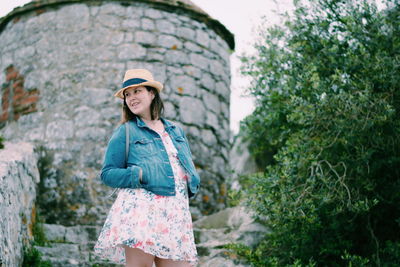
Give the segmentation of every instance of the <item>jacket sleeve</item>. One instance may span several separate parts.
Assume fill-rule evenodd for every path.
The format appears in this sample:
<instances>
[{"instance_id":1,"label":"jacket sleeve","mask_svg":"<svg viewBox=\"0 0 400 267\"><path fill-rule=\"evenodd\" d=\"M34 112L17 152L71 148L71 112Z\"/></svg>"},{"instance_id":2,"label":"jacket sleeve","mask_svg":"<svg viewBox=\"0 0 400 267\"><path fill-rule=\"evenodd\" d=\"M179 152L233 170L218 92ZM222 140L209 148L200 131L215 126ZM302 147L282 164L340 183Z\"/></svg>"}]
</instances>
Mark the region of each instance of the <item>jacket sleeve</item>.
<instances>
[{"instance_id":1,"label":"jacket sleeve","mask_svg":"<svg viewBox=\"0 0 400 267\"><path fill-rule=\"evenodd\" d=\"M104 184L116 188L136 188L141 187L139 180L140 167L134 165L126 168L125 149L126 143L125 136L126 138L125 130L126 124L122 124L115 130L108 144L104 158L103 166L101 172L101 179Z\"/></svg>"}]
</instances>

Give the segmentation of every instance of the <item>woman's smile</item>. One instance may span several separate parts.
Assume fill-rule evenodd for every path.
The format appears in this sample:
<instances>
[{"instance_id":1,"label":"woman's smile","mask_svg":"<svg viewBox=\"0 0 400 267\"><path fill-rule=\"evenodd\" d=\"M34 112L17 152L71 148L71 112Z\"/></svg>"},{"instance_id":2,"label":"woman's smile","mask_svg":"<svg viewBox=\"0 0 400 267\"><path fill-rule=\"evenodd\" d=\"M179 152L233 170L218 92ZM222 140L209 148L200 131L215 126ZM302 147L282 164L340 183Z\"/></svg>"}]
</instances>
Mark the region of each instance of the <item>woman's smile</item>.
<instances>
[{"instance_id":1,"label":"woman's smile","mask_svg":"<svg viewBox=\"0 0 400 267\"><path fill-rule=\"evenodd\" d=\"M134 110L140 103L141 102L131 102L130 105Z\"/></svg>"}]
</instances>

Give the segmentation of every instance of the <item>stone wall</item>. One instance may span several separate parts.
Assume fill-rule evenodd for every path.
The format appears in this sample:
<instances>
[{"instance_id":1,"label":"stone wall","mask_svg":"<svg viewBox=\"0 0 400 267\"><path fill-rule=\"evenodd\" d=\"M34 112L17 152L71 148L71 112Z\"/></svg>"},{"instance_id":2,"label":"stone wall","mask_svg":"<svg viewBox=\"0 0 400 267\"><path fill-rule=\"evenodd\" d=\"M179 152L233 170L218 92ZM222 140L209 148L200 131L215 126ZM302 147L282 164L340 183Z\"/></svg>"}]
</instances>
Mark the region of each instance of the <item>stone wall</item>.
<instances>
[{"instance_id":1,"label":"stone wall","mask_svg":"<svg viewBox=\"0 0 400 267\"><path fill-rule=\"evenodd\" d=\"M47 223L68 225L81 224L98 224L103 222L112 200L105 197L112 190L102 185L98 178L107 142L120 117L121 102L113 97L113 93L120 87L125 70L131 68L146 68L153 72L156 79L166 85L161 97L165 100L166 118L180 123L186 132L193 152L195 164L202 179L202 190L192 202L192 213L195 219L202 215L211 213L225 207L228 152L230 148L229 113L230 85L229 44L220 33L221 26L212 28L196 9L190 10L172 6L175 1L80 1L72 1L35 1L24 8L15 10L0 22L0 84L2 88L1 133L7 140L23 140L31 142L40 148L40 169L42 180L40 184L38 203ZM10 92L21 95L14 98L10 97Z\"/></svg>"},{"instance_id":2,"label":"stone wall","mask_svg":"<svg viewBox=\"0 0 400 267\"><path fill-rule=\"evenodd\" d=\"M15 69L13 65L11 65L6 68L5 72L6 76L6 82L2 86L2 93L1 106L2 112L0 116L0 125L4 126L7 121L17 121L20 116L37 111L36 107L36 103L38 100L38 91L34 89L29 91L24 90L24 77Z\"/></svg>"},{"instance_id":3,"label":"stone wall","mask_svg":"<svg viewBox=\"0 0 400 267\"><path fill-rule=\"evenodd\" d=\"M0 220L0 266L21 266L23 255L23 246L27 244L33 238L32 229L35 218L35 209L36 185L39 181L39 174L37 166L37 155L34 153L32 144L22 142L18 143L13 143L5 142L5 148L0 150L0 209L1 213Z\"/></svg>"}]
</instances>

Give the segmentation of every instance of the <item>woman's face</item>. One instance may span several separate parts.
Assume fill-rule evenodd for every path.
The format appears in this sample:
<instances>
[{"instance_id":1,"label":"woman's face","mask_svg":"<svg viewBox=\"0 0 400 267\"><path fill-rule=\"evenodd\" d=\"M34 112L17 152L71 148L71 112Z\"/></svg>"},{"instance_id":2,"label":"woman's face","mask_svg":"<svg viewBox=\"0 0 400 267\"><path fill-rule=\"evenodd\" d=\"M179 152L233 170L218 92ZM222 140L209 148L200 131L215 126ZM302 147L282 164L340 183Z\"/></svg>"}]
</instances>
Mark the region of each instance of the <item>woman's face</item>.
<instances>
[{"instance_id":1,"label":"woman's face","mask_svg":"<svg viewBox=\"0 0 400 267\"><path fill-rule=\"evenodd\" d=\"M129 88L124 91L125 100L128 106L132 113L141 117L149 120L151 119L150 112L150 106L154 97L155 97L153 92L152 91L148 91L144 86L139 86L141 87L135 87Z\"/></svg>"}]
</instances>

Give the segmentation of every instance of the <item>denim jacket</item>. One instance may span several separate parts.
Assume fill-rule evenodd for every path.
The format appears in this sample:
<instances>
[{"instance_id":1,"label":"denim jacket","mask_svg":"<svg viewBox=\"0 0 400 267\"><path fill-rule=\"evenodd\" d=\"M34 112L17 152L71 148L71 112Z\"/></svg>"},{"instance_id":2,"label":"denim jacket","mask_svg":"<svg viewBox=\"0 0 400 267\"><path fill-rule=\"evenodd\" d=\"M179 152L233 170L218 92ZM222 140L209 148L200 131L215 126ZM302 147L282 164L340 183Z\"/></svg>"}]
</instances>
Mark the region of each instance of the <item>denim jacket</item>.
<instances>
[{"instance_id":1,"label":"denim jacket","mask_svg":"<svg viewBox=\"0 0 400 267\"><path fill-rule=\"evenodd\" d=\"M171 196L175 195L175 184L173 171L164 145L158 133L147 126L137 115L133 120L121 125L115 129L107 147L101 172L101 179L103 183L111 187L118 188L143 188L152 192L158 195L167 196ZM200 188L200 178L193 163L191 151L186 137L182 128L165 119L161 118L165 128L178 152L179 161L187 172L189 177L188 182L188 196L193 198ZM126 124L129 128L129 147L128 160L125 159L126 139L126 134L125 130ZM142 182L140 182L139 177L140 169L142 169Z\"/></svg>"}]
</instances>

